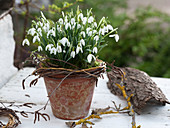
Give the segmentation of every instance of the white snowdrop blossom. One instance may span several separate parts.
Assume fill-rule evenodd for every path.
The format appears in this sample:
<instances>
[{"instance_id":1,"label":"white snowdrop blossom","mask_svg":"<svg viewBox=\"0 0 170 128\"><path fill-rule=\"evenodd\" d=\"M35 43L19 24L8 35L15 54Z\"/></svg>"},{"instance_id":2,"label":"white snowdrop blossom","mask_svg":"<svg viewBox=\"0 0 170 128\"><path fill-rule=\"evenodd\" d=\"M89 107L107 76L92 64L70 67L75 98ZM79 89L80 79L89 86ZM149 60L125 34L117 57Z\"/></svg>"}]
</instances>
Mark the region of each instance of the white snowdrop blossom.
<instances>
[{"instance_id":1,"label":"white snowdrop blossom","mask_svg":"<svg viewBox=\"0 0 170 128\"><path fill-rule=\"evenodd\" d=\"M78 54L80 50L81 52L82 53L83 53L82 46L81 45L77 45L76 52L76 54Z\"/></svg>"},{"instance_id":2,"label":"white snowdrop blossom","mask_svg":"<svg viewBox=\"0 0 170 128\"><path fill-rule=\"evenodd\" d=\"M42 37L42 29L40 28L37 29L39 35Z\"/></svg>"},{"instance_id":3,"label":"white snowdrop blossom","mask_svg":"<svg viewBox=\"0 0 170 128\"><path fill-rule=\"evenodd\" d=\"M79 23L77 26L77 29L81 28L81 25Z\"/></svg>"},{"instance_id":4,"label":"white snowdrop blossom","mask_svg":"<svg viewBox=\"0 0 170 128\"><path fill-rule=\"evenodd\" d=\"M81 35L85 38L86 35L84 31L81 31L80 34Z\"/></svg>"},{"instance_id":5,"label":"white snowdrop blossom","mask_svg":"<svg viewBox=\"0 0 170 128\"><path fill-rule=\"evenodd\" d=\"M104 28L100 28L99 32L99 36L100 34L104 36L105 32Z\"/></svg>"},{"instance_id":6,"label":"white snowdrop blossom","mask_svg":"<svg viewBox=\"0 0 170 128\"><path fill-rule=\"evenodd\" d=\"M47 34L47 37L48 39L50 34L55 37L55 28L53 26L53 28L49 30Z\"/></svg>"},{"instance_id":7,"label":"white snowdrop blossom","mask_svg":"<svg viewBox=\"0 0 170 128\"><path fill-rule=\"evenodd\" d=\"M32 28L28 30L27 34L30 34L28 35L34 36L36 32L35 28Z\"/></svg>"},{"instance_id":8,"label":"white snowdrop blossom","mask_svg":"<svg viewBox=\"0 0 170 128\"><path fill-rule=\"evenodd\" d=\"M82 38L80 41L80 45L81 43L84 47L85 46L85 42Z\"/></svg>"},{"instance_id":9,"label":"white snowdrop blossom","mask_svg":"<svg viewBox=\"0 0 170 128\"><path fill-rule=\"evenodd\" d=\"M50 28L49 23L47 23L43 26L43 30L46 32L48 32Z\"/></svg>"},{"instance_id":10,"label":"white snowdrop blossom","mask_svg":"<svg viewBox=\"0 0 170 128\"><path fill-rule=\"evenodd\" d=\"M96 60L96 58L93 54L89 54L87 57L88 62L91 63L92 59Z\"/></svg>"},{"instance_id":11,"label":"white snowdrop blossom","mask_svg":"<svg viewBox=\"0 0 170 128\"><path fill-rule=\"evenodd\" d=\"M89 26L86 30L87 35L91 29Z\"/></svg>"},{"instance_id":12,"label":"white snowdrop blossom","mask_svg":"<svg viewBox=\"0 0 170 128\"><path fill-rule=\"evenodd\" d=\"M69 27L71 30L71 26L70 23L66 23L65 27L66 31Z\"/></svg>"},{"instance_id":13,"label":"white snowdrop blossom","mask_svg":"<svg viewBox=\"0 0 170 128\"><path fill-rule=\"evenodd\" d=\"M92 36L93 32L94 31L89 31L88 34L88 36Z\"/></svg>"},{"instance_id":14,"label":"white snowdrop blossom","mask_svg":"<svg viewBox=\"0 0 170 128\"><path fill-rule=\"evenodd\" d=\"M95 41L96 39L96 43L99 39L99 36L97 34L94 38Z\"/></svg>"},{"instance_id":15,"label":"white snowdrop blossom","mask_svg":"<svg viewBox=\"0 0 170 128\"><path fill-rule=\"evenodd\" d=\"M57 44L56 52L57 51L59 53L63 52L62 51L61 45Z\"/></svg>"},{"instance_id":16,"label":"white snowdrop blossom","mask_svg":"<svg viewBox=\"0 0 170 128\"><path fill-rule=\"evenodd\" d=\"M72 51L70 55L72 58L75 58L75 51Z\"/></svg>"},{"instance_id":17,"label":"white snowdrop blossom","mask_svg":"<svg viewBox=\"0 0 170 128\"><path fill-rule=\"evenodd\" d=\"M88 19L88 23L92 23L94 19L93 16L90 16Z\"/></svg>"},{"instance_id":18,"label":"white snowdrop blossom","mask_svg":"<svg viewBox=\"0 0 170 128\"><path fill-rule=\"evenodd\" d=\"M97 23L95 21L93 24L94 27L97 27Z\"/></svg>"},{"instance_id":19,"label":"white snowdrop blossom","mask_svg":"<svg viewBox=\"0 0 170 128\"><path fill-rule=\"evenodd\" d=\"M83 17L83 24L86 24L87 20L87 17Z\"/></svg>"},{"instance_id":20,"label":"white snowdrop blossom","mask_svg":"<svg viewBox=\"0 0 170 128\"><path fill-rule=\"evenodd\" d=\"M25 44L29 46L30 44L29 40L28 39L24 39L22 43L22 46L26 45Z\"/></svg>"},{"instance_id":21,"label":"white snowdrop blossom","mask_svg":"<svg viewBox=\"0 0 170 128\"><path fill-rule=\"evenodd\" d=\"M61 43L64 47L65 45L66 43L69 48L70 44L69 40L65 37L63 37L60 41L59 39L59 43Z\"/></svg>"},{"instance_id":22,"label":"white snowdrop blossom","mask_svg":"<svg viewBox=\"0 0 170 128\"><path fill-rule=\"evenodd\" d=\"M41 27L43 26L43 23L39 21L38 23L37 21L37 25Z\"/></svg>"},{"instance_id":23,"label":"white snowdrop blossom","mask_svg":"<svg viewBox=\"0 0 170 128\"><path fill-rule=\"evenodd\" d=\"M107 24L107 29L113 31L113 27L109 24L108 26Z\"/></svg>"},{"instance_id":24,"label":"white snowdrop blossom","mask_svg":"<svg viewBox=\"0 0 170 128\"><path fill-rule=\"evenodd\" d=\"M51 47L50 54L52 54L56 55L57 51L57 50L54 46L52 49Z\"/></svg>"},{"instance_id":25,"label":"white snowdrop blossom","mask_svg":"<svg viewBox=\"0 0 170 128\"><path fill-rule=\"evenodd\" d=\"M96 55L98 51L97 47L94 47L93 49L93 53L96 53Z\"/></svg>"},{"instance_id":26,"label":"white snowdrop blossom","mask_svg":"<svg viewBox=\"0 0 170 128\"><path fill-rule=\"evenodd\" d=\"M54 45L52 44L48 44L45 49L45 51L49 50L50 52L51 50Z\"/></svg>"},{"instance_id":27,"label":"white snowdrop blossom","mask_svg":"<svg viewBox=\"0 0 170 128\"><path fill-rule=\"evenodd\" d=\"M72 25L75 24L75 18L71 18L71 23Z\"/></svg>"},{"instance_id":28,"label":"white snowdrop blossom","mask_svg":"<svg viewBox=\"0 0 170 128\"><path fill-rule=\"evenodd\" d=\"M64 22L62 18L61 18L57 21L62 25Z\"/></svg>"},{"instance_id":29,"label":"white snowdrop blossom","mask_svg":"<svg viewBox=\"0 0 170 128\"><path fill-rule=\"evenodd\" d=\"M78 16L78 20L80 18L83 22L83 14L81 12Z\"/></svg>"},{"instance_id":30,"label":"white snowdrop blossom","mask_svg":"<svg viewBox=\"0 0 170 128\"><path fill-rule=\"evenodd\" d=\"M68 23L68 20L66 15L64 19L65 24Z\"/></svg>"},{"instance_id":31,"label":"white snowdrop blossom","mask_svg":"<svg viewBox=\"0 0 170 128\"><path fill-rule=\"evenodd\" d=\"M40 46L38 46L38 51L40 51L38 52L43 51L42 47Z\"/></svg>"},{"instance_id":32,"label":"white snowdrop blossom","mask_svg":"<svg viewBox=\"0 0 170 128\"><path fill-rule=\"evenodd\" d=\"M119 38L119 35L117 34L112 34L114 35L109 35L109 37L115 37L115 41L118 42Z\"/></svg>"},{"instance_id":33,"label":"white snowdrop blossom","mask_svg":"<svg viewBox=\"0 0 170 128\"><path fill-rule=\"evenodd\" d=\"M33 42L34 44L37 40L39 43L40 39L38 35L36 35L35 37L34 35Z\"/></svg>"}]
</instances>

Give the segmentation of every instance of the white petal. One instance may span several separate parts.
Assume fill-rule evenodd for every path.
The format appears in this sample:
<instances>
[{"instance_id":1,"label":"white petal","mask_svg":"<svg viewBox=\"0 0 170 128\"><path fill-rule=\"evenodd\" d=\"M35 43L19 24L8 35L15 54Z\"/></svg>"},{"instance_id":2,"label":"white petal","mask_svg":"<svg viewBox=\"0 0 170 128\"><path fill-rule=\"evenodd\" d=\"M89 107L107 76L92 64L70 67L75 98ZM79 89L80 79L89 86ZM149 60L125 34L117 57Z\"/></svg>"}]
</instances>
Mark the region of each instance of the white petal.
<instances>
[{"instance_id":1,"label":"white petal","mask_svg":"<svg viewBox=\"0 0 170 128\"><path fill-rule=\"evenodd\" d=\"M93 54L89 54L87 57L88 62L91 63L93 57L94 60L96 60L95 56Z\"/></svg>"},{"instance_id":2,"label":"white petal","mask_svg":"<svg viewBox=\"0 0 170 128\"><path fill-rule=\"evenodd\" d=\"M84 46L85 46L85 42L82 38L80 41L80 43Z\"/></svg>"},{"instance_id":3,"label":"white petal","mask_svg":"<svg viewBox=\"0 0 170 128\"><path fill-rule=\"evenodd\" d=\"M24 39L22 43L22 45L23 47L26 43L29 47L30 43L28 39Z\"/></svg>"},{"instance_id":4,"label":"white petal","mask_svg":"<svg viewBox=\"0 0 170 128\"><path fill-rule=\"evenodd\" d=\"M75 58L75 51L72 51L70 55L72 58Z\"/></svg>"},{"instance_id":5,"label":"white petal","mask_svg":"<svg viewBox=\"0 0 170 128\"><path fill-rule=\"evenodd\" d=\"M97 47L94 47L93 49L93 53L96 53L96 55L98 51Z\"/></svg>"},{"instance_id":6,"label":"white petal","mask_svg":"<svg viewBox=\"0 0 170 128\"><path fill-rule=\"evenodd\" d=\"M97 34L94 38L95 41L96 39L96 43L99 39L99 36Z\"/></svg>"},{"instance_id":7,"label":"white petal","mask_svg":"<svg viewBox=\"0 0 170 128\"><path fill-rule=\"evenodd\" d=\"M42 47L40 46L38 46L38 51L40 51L38 52L43 51Z\"/></svg>"},{"instance_id":8,"label":"white petal","mask_svg":"<svg viewBox=\"0 0 170 128\"><path fill-rule=\"evenodd\" d=\"M81 35L85 38L85 32L83 31L81 31L80 34Z\"/></svg>"},{"instance_id":9,"label":"white petal","mask_svg":"<svg viewBox=\"0 0 170 128\"><path fill-rule=\"evenodd\" d=\"M84 17L83 20L83 24L86 24L87 20L87 17Z\"/></svg>"},{"instance_id":10,"label":"white petal","mask_svg":"<svg viewBox=\"0 0 170 128\"><path fill-rule=\"evenodd\" d=\"M63 19L61 18L57 21L61 24L63 24Z\"/></svg>"},{"instance_id":11,"label":"white petal","mask_svg":"<svg viewBox=\"0 0 170 128\"><path fill-rule=\"evenodd\" d=\"M111 30L112 32L113 28L111 25L107 25L108 30Z\"/></svg>"},{"instance_id":12,"label":"white petal","mask_svg":"<svg viewBox=\"0 0 170 128\"><path fill-rule=\"evenodd\" d=\"M83 14L81 12L78 16L78 20L80 18L82 21L83 19Z\"/></svg>"},{"instance_id":13,"label":"white petal","mask_svg":"<svg viewBox=\"0 0 170 128\"><path fill-rule=\"evenodd\" d=\"M73 18L71 18L71 24L73 25L75 23L75 19Z\"/></svg>"},{"instance_id":14,"label":"white petal","mask_svg":"<svg viewBox=\"0 0 170 128\"><path fill-rule=\"evenodd\" d=\"M112 34L114 35L109 35L109 37L115 37L115 41L118 42L119 38L119 35L117 34Z\"/></svg>"},{"instance_id":15,"label":"white petal","mask_svg":"<svg viewBox=\"0 0 170 128\"><path fill-rule=\"evenodd\" d=\"M88 23L92 23L94 19L93 16L90 16L88 19Z\"/></svg>"},{"instance_id":16,"label":"white petal","mask_svg":"<svg viewBox=\"0 0 170 128\"><path fill-rule=\"evenodd\" d=\"M115 34L115 40L117 43L119 39L119 35L117 34Z\"/></svg>"}]
</instances>

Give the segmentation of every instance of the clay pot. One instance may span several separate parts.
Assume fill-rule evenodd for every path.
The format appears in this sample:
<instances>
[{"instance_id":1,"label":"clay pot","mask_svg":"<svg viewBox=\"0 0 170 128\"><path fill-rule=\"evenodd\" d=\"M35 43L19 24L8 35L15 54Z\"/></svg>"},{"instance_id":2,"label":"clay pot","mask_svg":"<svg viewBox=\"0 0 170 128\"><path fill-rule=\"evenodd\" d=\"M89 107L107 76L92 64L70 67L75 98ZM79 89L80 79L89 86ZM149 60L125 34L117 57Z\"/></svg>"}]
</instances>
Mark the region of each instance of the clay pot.
<instances>
[{"instance_id":1,"label":"clay pot","mask_svg":"<svg viewBox=\"0 0 170 128\"><path fill-rule=\"evenodd\" d=\"M58 118L64 119L67 120L74 120L83 118L88 115L93 95L94 88L96 83L96 78L92 77L87 77L89 78L84 77L70 78L65 79L59 87L59 88L55 90L56 86L57 87L62 79L61 76L57 78L55 75L55 78L45 77L44 78L48 94L49 96L55 89L54 93L50 96L50 101L52 110L54 115Z\"/></svg>"}]
</instances>

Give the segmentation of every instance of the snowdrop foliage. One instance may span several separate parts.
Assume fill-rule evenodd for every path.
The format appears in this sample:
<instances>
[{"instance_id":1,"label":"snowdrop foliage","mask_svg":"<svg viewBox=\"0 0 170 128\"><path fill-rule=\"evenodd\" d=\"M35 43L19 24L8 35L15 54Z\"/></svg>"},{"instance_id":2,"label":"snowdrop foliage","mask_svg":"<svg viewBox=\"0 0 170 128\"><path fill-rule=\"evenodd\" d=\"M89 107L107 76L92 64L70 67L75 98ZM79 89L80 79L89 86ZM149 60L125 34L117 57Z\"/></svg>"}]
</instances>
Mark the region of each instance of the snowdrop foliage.
<instances>
[{"instance_id":1,"label":"snowdrop foliage","mask_svg":"<svg viewBox=\"0 0 170 128\"><path fill-rule=\"evenodd\" d=\"M117 28L113 28L108 22L108 19L104 17L97 24L95 17L92 13L92 9L88 10L86 14L83 13L78 6L76 13L72 12L65 14L63 11L61 16L63 16L58 19L58 21L54 21L48 20L42 12L41 13L41 17L36 20L38 21L32 21L32 26L27 32L26 38L23 40L22 45L24 46L25 44L29 46L32 42L33 43L37 44L37 48L36 51L40 52L41 55L44 55L50 58L59 59L73 64L81 68L87 68L91 67L96 66L95 63L98 54L104 46L106 46L105 40L104 40L106 36L108 36L115 39L116 43L117 41L118 43L119 37L117 33ZM66 68L70 68L66 65L61 62L56 62L60 66ZM55 62L51 62L51 63L55 63Z\"/></svg>"}]
</instances>

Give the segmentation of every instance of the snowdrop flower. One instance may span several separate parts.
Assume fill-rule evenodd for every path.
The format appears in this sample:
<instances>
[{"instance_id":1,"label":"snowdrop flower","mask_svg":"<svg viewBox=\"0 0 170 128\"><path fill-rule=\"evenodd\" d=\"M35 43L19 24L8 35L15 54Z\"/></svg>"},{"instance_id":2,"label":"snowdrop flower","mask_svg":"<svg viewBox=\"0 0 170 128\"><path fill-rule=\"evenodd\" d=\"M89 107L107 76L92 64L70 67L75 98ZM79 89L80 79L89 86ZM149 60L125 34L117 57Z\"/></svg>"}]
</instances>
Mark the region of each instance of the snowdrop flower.
<instances>
[{"instance_id":1,"label":"snowdrop flower","mask_svg":"<svg viewBox=\"0 0 170 128\"><path fill-rule=\"evenodd\" d=\"M83 21L83 24L86 24L87 20L87 17L84 17L82 21Z\"/></svg>"},{"instance_id":2,"label":"snowdrop flower","mask_svg":"<svg viewBox=\"0 0 170 128\"><path fill-rule=\"evenodd\" d=\"M28 30L27 34L30 34L28 35L34 36L36 32L35 28L32 28Z\"/></svg>"},{"instance_id":3,"label":"snowdrop flower","mask_svg":"<svg viewBox=\"0 0 170 128\"><path fill-rule=\"evenodd\" d=\"M113 29L114 28L110 25L107 25L107 29L112 31Z\"/></svg>"},{"instance_id":4,"label":"snowdrop flower","mask_svg":"<svg viewBox=\"0 0 170 128\"><path fill-rule=\"evenodd\" d=\"M65 23L65 25L68 21L67 17L66 15L64 19Z\"/></svg>"},{"instance_id":5,"label":"snowdrop flower","mask_svg":"<svg viewBox=\"0 0 170 128\"><path fill-rule=\"evenodd\" d=\"M39 35L42 36L42 29L40 28L37 29Z\"/></svg>"},{"instance_id":6,"label":"snowdrop flower","mask_svg":"<svg viewBox=\"0 0 170 128\"><path fill-rule=\"evenodd\" d=\"M70 55L72 58L75 58L75 51L72 51Z\"/></svg>"},{"instance_id":7,"label":"snowdrop flower","mask_svg":"<svg viewBox=\"0 0 170 128\"><path fill-rule=\"evenodd\" d=\"M61 43L64 47L67 42L67 44L68 48L70 45L70 44L69 40L65 37L63 37L60 41L59 39L59 43Z\"/></svg>"},{"instance_id":8,"label":"snowdrop flower","mask_svg":"<svg viewBox=\"0 0 170 128\"><path fill-rule=\"evenodd\" d=\"M106 26L104 26L103 30L105 35L105 33L108 33L108 27Z\"/></svg>"},{"instance_id":9,"label":"snowdrop flower","mask_svg":"<svg viewBox=\"0 0 170 128\"><path fill-rule=\"evenodd\" d=\"M96 60L96 58L93 54L89 54L87 57L88 62L91 63L92 59Z\"/></svg>"},{"instance_id":10,"label":"snowdrop flower","mask_svg":"<svg viewBox=\"0 0 170 128\"><path fill-rule=\"evenodd\" d=\"M79 23L77 26L77 29L81 28L81 25Z\"/></svg>"},{"instance_id":11,"label":"snowdrop flower","mask_svg":"<svg viewBox=\"0 0 170 128\"><path fill-rule=\"evenodd\" d=\"M75 18L71 18L71 23L72 25L75 24Z\"/></svg>"},{"instance_id":12,"label":"snowdrop flower","mask_svg":"<svg viewBox=\"0 0 170 128\"><path fill-rule=\"evenodd\" d=\"M80 41L80 45L81 43L84 47L85 46L85 42L82 38Z\"/></svg>"},{"instance_id":13,"label":"snowdrop flower","mask_svg":"<svg viewBox=\"0 0 170 128\"><path fill-rule=\"evenodd\" d=\"M54 47L50 50L50 54L52 54L56 55L57 51L58 50Z\"/></svg>"},{"instance_id":14,"label":"snowdrop flower","mask_svg":"<svg viewBox=\"0 0 170 128\"><path fill-rule=\"evenodd\" d=\"M84 31L81 31L80 34L81 35L85 38L85 34L86 35Z\"/></svg>"},{"instance_id":15,"label":"snowdrop flower","mask_svg":"<svg viewBox=\"0 0 170 128\"><path fill-rule=\"evenodd\" d=\"M91 30L89 33L88 31L88 36L92 36L93 32Z\"/></svg>"},{"instance_id":16,"label":"snowdrop flower","mask_svg":"<svg viewBox=\"0 0 170 128\"><path fill-rule=\"evenodd\" d=\"M52 29L48 31L47 35L47 39L51 33L55 38L55 28L53 27Z\"/></svg>"},{"instance_id":17,"label":"snowdrop flower","mask_svg":"<svg viewBox=\"0 0 170 128\"><path fill-rule=\"evenodd\" d=\"M49 50L50 52L51 50L54 45L52 44L48 44L45 49L45 51Z\"/></svg>"},{"instance_id":18,"label":"snowdrop flower","mask_svg":"<svg viewBox=\"0 0 170 128\"><path fill-rule=\"evenodd\" d=\"M78 20L80 18L83 22L83 14L81 12L78 16Z\"/></svg>"},{"instance_id":19,"label":"snowdrop flower","mask_svg":"<svg viewBox=\"0 0 170 128\"><path fill-rule=\"evenodd\" d=\"M87 32L88 34L91 29L89 26L86 30L86 34Z\"/></svg>"},{"instance_id":20,"label":"snowdrop flower","mask_svg":"<svg viewBox=\"0 0 170 128\"><path fill-rule=\"evenodd\" d=\"M99 36L100 34L104 35L105 33L104 27L103 29L101 28L100 28L99 32Z\"/></svg>"},{"instance_id":21,"label":"snowdrop flower","mask_svg":"<svg viewBox=\"0 0 170 128\"><path fill-rule=\"evenodd\" d=\"M96 39L96 43L99 39L99 36L97 34L94 38L95 41Z\"/></svg>"},{"instance_id":22,"label":"snowdrop flower","mask_svg":"<svg viewBox=\"0 0 170 128\"><path fill-rule=\"evenodd\" d=\"M42 47L40 46L38 46L38 51L40 51L38 52L43 51Z\"/></svg>"},{"instance_id":23,"label":"snowdrop flower","mask_svg":"<svg viewBox=\"0 0 170 128\"><path fill-rule=\"evenodd\" d=\"M98 51L97 47L94 47L93 49L93 53L96 53L96 55Z\"/></svg>"},{"instance_id":24,"label":"snowdrop flower","mask_svg":"<svg viewBox=\"0 0 170 128\"><path fill-rule=\"evenodd\" d=\"M56 50L59 54L60 53L62 52L61 44L60 46L58 42Z\"/></svg>"},{"instance_id":25,"label":"snowdrop flower","mask_svg":"<svg viewBox=\"0 0 170 128\"><path fill-rule=\"evenodd\" d=\"M43 26L43 23L39 21L38 23L37 21L37 25L41 27Z\"/></svg>"},{"instance_id":26,"label":"snowdrop flower","mask_svg":"<svg viewBox=\"0 0 170 128\"><path fill-rule=\"evenodd\" d=\"M119 35L117 34L112 34L114 35L109 35L109 37L115 37L115 41L118 42L119 38Z\"/></svg>"},{"instance_id":27,"label":"snowdrop flower","mask_svg":"<svg viewBox=\"0 0 170 128\"><path fill-rule=\"evenodd\" d=\"M97 23L95 21L93 24L94 27L97 27Z\"/></svg>"},{"instance_id":28,"label":"snowdrop flower","mask_svg":"<svg viewBox=\"0 0 170 128\"><path fill-rule=\"evenodd\" d=\"M63 22L64 22L62 18L61 18L57 21L61 24L63 24Z\"/></svg>"},{"instance_id":29,"label":"snowdrop flower","mask_svg":"<svg viewBox=\"0 0 170 128\"><path fill-rule=\"evenodd\" d=\"M34 35L33 42L34 44L37 40L39 43L40 39L38 35L36 35L35 37Z\"/></svg>"},{"instance_id":30,"label":"snowdrop flower","mask_svg":"<svg viewBox=\"0 0 170 128\"><path fill-rule=\"evenodd\" d=\"M93 16L90 16L88 19L88 23L92 23L94 19Z\"/></svg>"},{"instance_id":31,"label":"snowdrop flower","mask_svg":"<svg viewBox=\"0 0 170 128\"><path fill-rule=\"evenodd\" d=\"M69 27L71 30L71 26L70 23L66 23L65 27L66 31Z\"/></svg>"},{"instance_id":32,"label":"snowdrop flower","mask_svg":"<svg viewBox=\"0 0 170 128\"><path fill-rule=\"evenodd\" d=\"M49 27L49 23L47 23L43 26L43 30L46 32L49 31L50 25Z\"/></svg>"},{"instance_id":33,"label":"snowdrop flower","mask_svg":"<svg viewBox=\"0 0 170 128\"><path fill-rule=\"evenodd\" d=\"M63 53L66 53L66 50L63 50Z\"/></svg>"},{"instance_id":34,"label":"snowdrop flower","mask_svg":"<svg viewBox=\"0 0 170 128\"><path fill-rule=\"evenodd\" d=\"M82 46L81 45L77 45L76 52L76 54L78 54L80 50L81 52L82 53L83 53Z\"/></svg>"},{"instance_id":35,"label":"snowdrop flower","mask_svg":"<svg viewBox=\"0 0 170 128\"><path fill-rule=\"evenodd\" d=\"M26 45L25 44L29 46L30 44L29 40L28 39L24 39L22 43L22 46Z\"/></svg>"},{"instance_id":36,"label":"snowdrop flower","mask_svg":"<svg viewBox=\"0 0 170 128\"><path fill-rule=\"evenodd\" d=\"M60 32L61 30L61 26L59 25L57 25L57 31Z\"/></svg>"}]
</instances>

